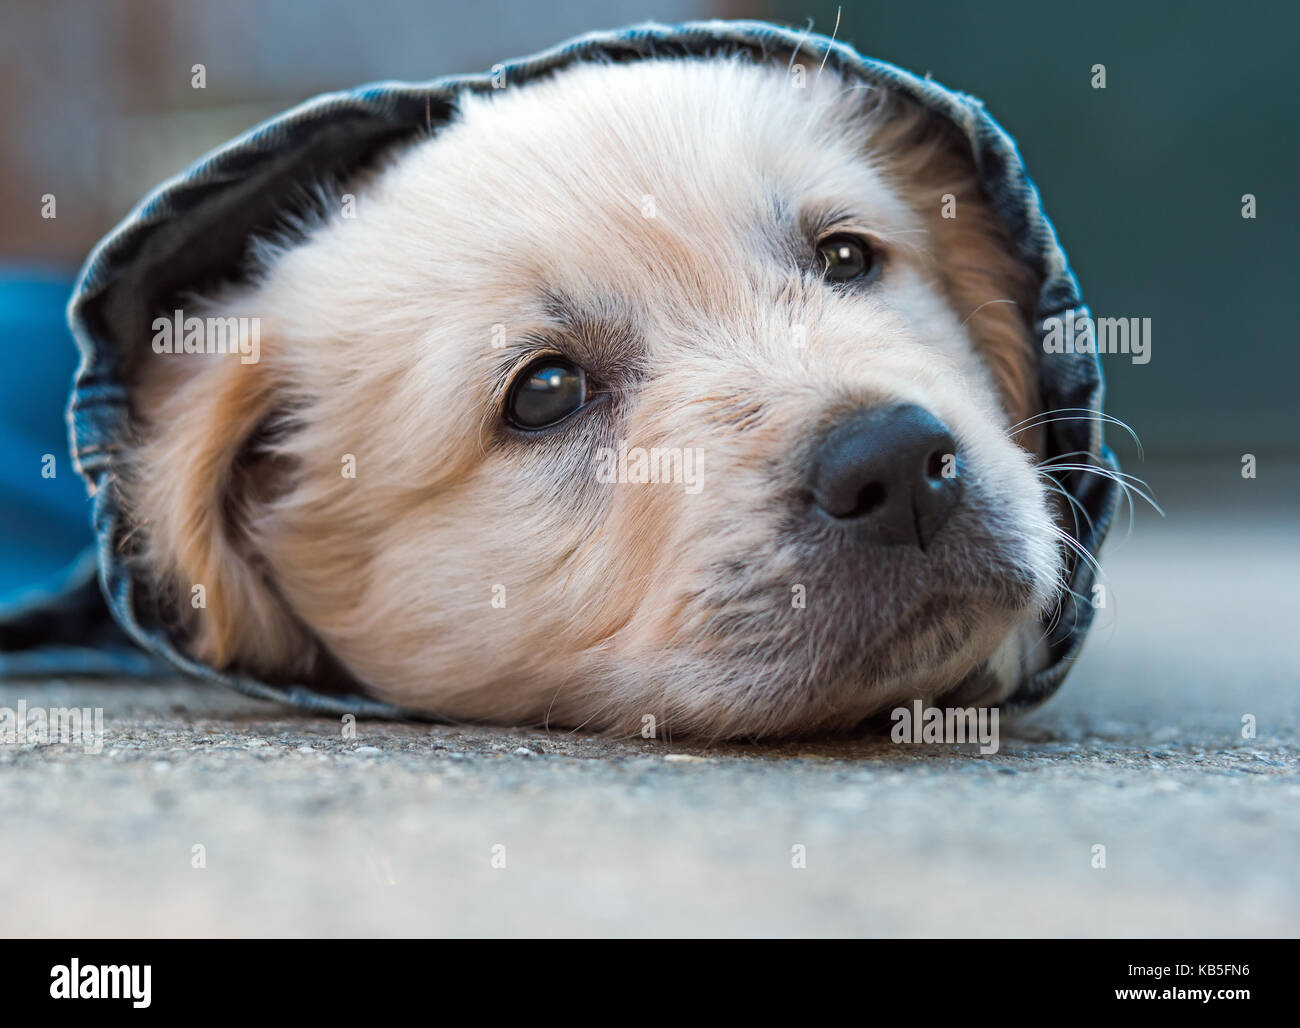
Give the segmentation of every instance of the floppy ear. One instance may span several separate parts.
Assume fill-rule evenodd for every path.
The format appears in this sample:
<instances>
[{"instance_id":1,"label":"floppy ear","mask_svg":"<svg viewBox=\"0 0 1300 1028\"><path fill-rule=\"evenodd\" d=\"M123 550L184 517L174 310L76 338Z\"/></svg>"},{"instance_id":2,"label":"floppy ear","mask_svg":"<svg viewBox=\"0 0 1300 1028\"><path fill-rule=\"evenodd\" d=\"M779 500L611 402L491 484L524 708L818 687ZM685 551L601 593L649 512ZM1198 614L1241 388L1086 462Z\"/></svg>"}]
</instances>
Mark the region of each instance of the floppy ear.
<instances>
[{"instance_id":1,"label":"floppy ear","mask_svg":"<svg viewBox=\"0 0 1300 1028\"><path fill-rule=\"evenodd\" d=\"M276 431L276 367L265 339L259 341L257 361L245 364L240 354L147 353L132 390L137 439L127 457L121 480L124 504L132 523L138 573L153 585L168 614L175 613L187 635L192 656L219 668L235 664L262 673L308 671L317 649L278 594L268 566L259 556L258 527L274 497L285 488L293 469L265 446L269 433ZM240 344L248 349L249 324L240 320Z\"/></svg>"},{"instance_id":2,"label":"floppy ear","mask_svg":"<svg viewBox=\"0 0 1300 1028\"><path fill-rule=\"evenodd\" d=\"M926 219L932 257L942 285L954 309L965 324L994 377L1011 423L1019 423L1040 411L1036 355L1031 327L1037 286L1032 272L1015 256L1013 246L981 188L974 164L963 141L951 127L906 99L874 90L869 113L871 151L882 156L885 169L914 209Z\"/></svg>"},{"instance_id":3,"label":"floppy ear","mask_svg":"<svg viewBox=\"0 0 1300 1028\"><path fill-rule=\"evenodd\" d=\"M951 176L932 206L931 227L941 279L956 311L962 317L976 346L993 375L1012 425L1022 423L1041 409L1037 379L1037 360L1031 327L1036 286L1031 273L1012 253L1012 246L972 177L958 173ZM943 218L940 208L950 196L959 214L953 219Z\"/></svg>"}]
</instances>

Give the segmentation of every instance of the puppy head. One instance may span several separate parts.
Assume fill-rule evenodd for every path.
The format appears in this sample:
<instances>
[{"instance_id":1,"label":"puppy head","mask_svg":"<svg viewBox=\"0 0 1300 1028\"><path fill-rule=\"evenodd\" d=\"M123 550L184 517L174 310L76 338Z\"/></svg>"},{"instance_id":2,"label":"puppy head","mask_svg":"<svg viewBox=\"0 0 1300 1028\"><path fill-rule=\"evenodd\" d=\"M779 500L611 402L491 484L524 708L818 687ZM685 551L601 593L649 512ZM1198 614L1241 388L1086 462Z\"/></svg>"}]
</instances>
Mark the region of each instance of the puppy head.
<instances>
[{"instance_id":1,"label":"puppy head","mask_svg":"<svg viewBox=\"0 0 1300 1028\"><path fill-rule=\"evenodd\" d=\"M257 281L208 300L205 313L259 319L261 361L157 355L143 374L140 435L123 487L144 541L144 572L179 597L204 583L207 607L189 612L192 646L200 658L269 676L310 675L327 656L385 700L450 716L638 730L647 716L675 731L732 737L846 728L904 697L929 697L991 674L1003 689L1017 679L1061 571L1051 512L1016 424L1036 412L1027 317L1035 285L1014 259L949 133L904 101L824 75L794 89L783 69L718 58L578 66L524 87L464 99L456 121L350 185L356 214L326 213L292 242L264 246Z\"/></svg>"}]
</instances>

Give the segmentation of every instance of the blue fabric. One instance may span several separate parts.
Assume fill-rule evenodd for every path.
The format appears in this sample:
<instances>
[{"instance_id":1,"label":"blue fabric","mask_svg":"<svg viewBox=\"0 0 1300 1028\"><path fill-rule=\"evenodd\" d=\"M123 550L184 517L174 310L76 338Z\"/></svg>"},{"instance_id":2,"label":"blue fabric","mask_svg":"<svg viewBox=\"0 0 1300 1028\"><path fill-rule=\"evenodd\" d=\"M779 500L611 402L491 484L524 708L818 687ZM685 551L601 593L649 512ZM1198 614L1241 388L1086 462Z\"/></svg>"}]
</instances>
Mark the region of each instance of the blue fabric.
<instances>
[{"instance_id":1,"label":"blue fabric","mask_svg":"<svg viewBox=\"0 0 1300 1028\"><path fill-rule=\"evenodd\" d=\"M0 607L14 602L25 590L60 573L93 540L88 523L88 503L84 484L69 455L64 414L77 356L64 311L74 284L72 276L50 270L0 267L0 457Z\"/></svg>"},{"instance_id":2,"label":"blue fabric","mask_svg":"<svg viewBox=\"0 0 1300 1028\"><path fill-rule=\"evenodd\" d=\"M435 131L452 116L460 92L492 90L494 77L513 87L579 61L693 57L744 51L759 59L794 49L864 82L896 90L952 123L968 142L981 182L1023 260L1043 282L1036 309L1036 331L1069 309L1086 316L1079 288L1014 143L974 99L884 63L865 58L843 43L758 22L702 22L673 26L651 24L579 37L539 55L505 63L492 73L439 79L419 84L387 82L318 97L246 133L155 190L90 254L68 312L82 358L69 411L73 452L94 496L92 512L102 586L114 616L131 638L186 672L257 695L319 709L384 714L402 713L364 696L330 696L303 685L273 684L209 668L185 656L170 628L124 560L130 545L118 498L114 462L129 429L130 367L149 341L151 320L185 290L239 276L249 238L273 229L300 200L304 186L327 178L345 179L395 143ZM1090 567L1072 556L1064 607L1045 629L1052 649L1053 666L1021 684L1007 707L1033 706L1053 693L1073 662L1092 617ZM1040 387L1045 407L1101 411L1102 385L1099 357L1089 353L1040 354ZM1099 475L1063 471L1059 480L1089 516L1078 541L1095 553L1109 525L1119 495L1114 483ZM1058 421L1048 427L1048 456L1085 452L1098 467L1115 467L1103 440L1100 419Z\"/></svg>"},{"instance_id":3,"label":"blue fabric","mask_svg":"<svg viewBox=\"0 0 1300 1028\"><path fill-rule=\"evenodd\" d=\"M66 320L66 306L74 284L73 276L50 269L0 267L0 675L124 674L136 677L175 673L169 665L131 643L112 618L98 585L86 487L68 452L65 412L70 381L76 366L76 350Z\"/></svg>"}]
</instances>

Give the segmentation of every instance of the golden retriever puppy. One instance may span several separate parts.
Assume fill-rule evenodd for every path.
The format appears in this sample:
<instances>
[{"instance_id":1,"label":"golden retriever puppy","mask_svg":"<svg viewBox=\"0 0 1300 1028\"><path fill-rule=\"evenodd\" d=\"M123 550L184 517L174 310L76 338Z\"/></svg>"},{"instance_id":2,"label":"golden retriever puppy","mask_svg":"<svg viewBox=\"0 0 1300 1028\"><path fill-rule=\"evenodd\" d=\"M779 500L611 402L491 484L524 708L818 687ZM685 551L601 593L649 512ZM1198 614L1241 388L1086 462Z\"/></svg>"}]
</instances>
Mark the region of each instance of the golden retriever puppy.
<instances>
[{"instance_id":1,"label":"golden retriever puppy","mask_svg":"<svg viewBox=\"0 0 1300 1028\"><path fill-rule=\"evenodd\" d=\"M147 576L183 616L194 655L279 680L342 672L385 701L451 718L738 738L844 730L903 700L953 695L996 702L1039 657L1040 618L1059 590L1062 564L1051 505L1015 425L1036 412L1034 356L1027 319L1037 285L1014 258L949 130L901 99L823 73L795 89L782 66L722 58L581 64L522 87L464 97L454 122L320 199L319 216L259 248L252 282L195 302L194 311L257 325L258 360L151 354L124 488ZM201 584L207 605L188 602Z\"/></svg>"}]
</instances>

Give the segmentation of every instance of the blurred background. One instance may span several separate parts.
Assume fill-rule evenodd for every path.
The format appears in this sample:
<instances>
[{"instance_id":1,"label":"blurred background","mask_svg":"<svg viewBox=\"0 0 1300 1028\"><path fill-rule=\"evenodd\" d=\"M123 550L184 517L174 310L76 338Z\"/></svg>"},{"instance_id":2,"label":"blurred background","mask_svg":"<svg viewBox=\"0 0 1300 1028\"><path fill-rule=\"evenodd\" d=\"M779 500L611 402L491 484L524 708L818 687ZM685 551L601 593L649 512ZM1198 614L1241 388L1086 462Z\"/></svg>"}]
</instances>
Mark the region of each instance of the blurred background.
<instances>
[{"instance_id":1,"label":"blurred background","mask_svg":"<svg viewBox=\"0 0 1300 1028\"><path fill-rule=\"evenodd\" d=\"M1300 13L1294 2L908 2L845 3L837 35L861 50L980 97L1019 143L1096 316L1151 318L1151 363L1105 356L1110 410L1141 434L1146 462L1121 432L1108 433L1127 470L1148 480L1168 516L1139 507L1131 534L1123 512L1102 556L1109 599L1065 688L1027 724L1017 723L998 759L904 752L888 743L739 747L670 764L653 747L551 735L367 723L355 742L340 741L337 722L267 707L206 686L0 681L0 703L109 705L113 736L106 756L81 759L67 747L0 747L0 880L26 882L0 926L8 934L750 933L1296 935L1300 911L1294 856L1300 846L1300 659L1295 652L1298 346L1292 334L1300 145L1294 48ZM586 31L648 20L757 16L830 34L838 5L820 0L485 0L0 0L0 601L68 563L90 538L82 486L67 460L63 407L75 359L63 312L72 277L91 247L151 187L234 134L316 93L372 81L479 71ZM503 837L513 840L510 884L477 856ZM816 872L790 873L790 841L808 839ZM1100 875L1087 861L1098 839L1112 847L1113 868ZM212 843L212 871L191 870L193 842ZM1258 478L1241 476L1245 453L1257 457ZM1243 194L1255 196L1256 218L1242 218Z\"/></svg>"},{"instance_id":2,"label":"blurred background","mask_svg":"<svg viewBox=\"0 0 1300 1028\"><path fill-rule=\"evenodd\" d=\"M65 457L61 403L75 358L61 326L69 279L94 243L151 187L251 124L317 93L383 78L414 79L478 70L589 30L648 20L754 16L831 33L862 50L978 96L1018 141L1096 316L1151 318L1152 360L1137 366L1124 356L1105 357L1110 410L1141 435L1155 487L1165 466L1195 461L1195 480L1211 493L1241 485L1241 455L1255 453L1266 475L1298 447L1295 392L1300 350L1291 340L1300 132L1296 131L1293 52L1300 7L1274 3L1133 3L1101 0L1068 11L1033 1L838 4L816 0L572 0L563 3L424 0L0 0L0 113L5 143L0 157L1 389L12 429L0 441L0 530L28 543L0 572L0 591L68 558L87 537L79 483L69 471L46 480L31 474L45 452ZM1128 471L1144 474L1129 440L1110 433ZM1242 218L1243 195L1255 196L1256 218ZM1096 64L1105 66L1105 88L1094 88ZM202 64L204 88L195 88L194 66Z\"/></svg>"}]
</instances>

